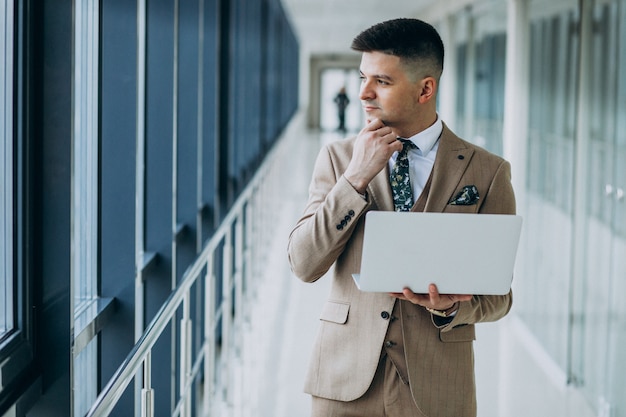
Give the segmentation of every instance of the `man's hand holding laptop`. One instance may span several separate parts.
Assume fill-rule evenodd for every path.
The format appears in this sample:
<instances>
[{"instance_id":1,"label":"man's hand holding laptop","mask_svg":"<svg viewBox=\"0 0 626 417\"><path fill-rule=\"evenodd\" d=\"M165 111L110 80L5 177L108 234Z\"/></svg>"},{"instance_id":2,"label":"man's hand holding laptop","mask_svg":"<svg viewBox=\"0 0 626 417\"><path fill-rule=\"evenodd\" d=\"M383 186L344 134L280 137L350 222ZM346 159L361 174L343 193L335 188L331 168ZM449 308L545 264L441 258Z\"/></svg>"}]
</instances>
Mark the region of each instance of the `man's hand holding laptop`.
<instances>
[{"instance_id":1,"label":"man's hand holding laptop","mask_svg":"<svg viewBox=\"0 0 626 417\"><path fill-rule=\"evenodd\" d=\"M428 288L428 294L419 294L415 293L409 288L404 288L402 292L398 293L390 293L391 296L402 300L406 300L414 304L420 305L424 307L433 314L439 315L444 317L448 317L455 312L458 307L458 302L471 300L474 295L444 294L439 294L436 284L430 284Z\"/></svg>"}]
</instances>

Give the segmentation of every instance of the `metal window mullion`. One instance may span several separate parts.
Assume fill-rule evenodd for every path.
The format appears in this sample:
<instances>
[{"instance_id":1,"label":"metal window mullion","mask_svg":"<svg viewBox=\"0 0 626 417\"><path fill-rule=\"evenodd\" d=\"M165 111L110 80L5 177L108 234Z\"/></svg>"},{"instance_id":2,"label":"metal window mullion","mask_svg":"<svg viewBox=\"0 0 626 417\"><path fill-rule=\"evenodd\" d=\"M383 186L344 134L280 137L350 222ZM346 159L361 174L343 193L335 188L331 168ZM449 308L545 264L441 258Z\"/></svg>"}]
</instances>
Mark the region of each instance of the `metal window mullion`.
<instances>
[{"instance_id":1,"label":"metal window mullion","mask_svg":"<svg viewBox=\"0 0 626 417\"><path fill-rule=\"evenodd\" d=\"M173 51L172 102L172 144L171 148L172 152L172 216L171 220L172 240L172 274L171 289L176 288L177 272L177 230L178 226L177 215L177 205L178 157L178 99L179 89L178 83L179 35L179 0L174 0L174 16L173 39Z\"/></svg>"},{"instance_id":2,"label":"metal window mullion","mask_svg":"<svg viewBox=\"0 0 626 417\"><path fill-rule=\"evenodd\" d=\"M469 71L466 72L465 81L465 86L466 90L465 95L465 135L473 138L475 135L475 125L474 127L475 112L476 70L475 72L476 64L476 19L469 10L468 12L467 35L467 47L466 64Z\"/></svg>"},{"instance_id":3,"label":"metal window mullion","mask_svg":"<svg viewBox=\"0 0 626 417\"><path fill-rule=\"evenodd\" d=\"M180 324L180 362L179 385L179 394L183 405L180 415L184 417L191 417L191 397L189 392L186 391L189 384L189 379L192 378L191 368L192 360L192 321L190 317L190 291L188 290L183 298L182 317Z\"/></svg>"},{"instance_id":4,"label":"metal window mullion","mask_svg":"<svg viewBox=\"0 0 626 417\"><path fill-rule=\"evenodd\" d=\"M244 294L243 289L244 251L243 238L244 240L244 224L245 220L244 211L245 206L242 206L239 211L235 225L234 259L235 263L234 281L236 298L235 299L235 317L239 322L243 316L243 311L242 309L244 305L243 298Z\"/></svg>"},{"instance_id":5,"label":"metal window mullion","mask_svg":"<svg viewBox=\"0 0 626 417\"><path fill-rule=\"evenodd\" d=\"M204 81L204 12L204 0L199 0L198 5L198 62L197 75L198 79L197 100L197 174L196 199L197 208L196 243L196 252L200 253L202 249L203 230L202 226L203 222L203 196L204 172L203 157L204 149L203 142L204 126L203 122L204 102L204 89L202 88Z\"/></svg>"},{"instance_id":6,"label":"metal window mullion","mask_svg":"<svg viewBox=\"0 0 626 417\"><path fill-rule=\"evenodd\" d=\"M151 387L151 370L152 366L151 357L151 349L146 355L143 362L143 378L137 378L139 383L143 385L141 393L141 417L154 417L154 391Z\"/></svg>"},{"instance_id":7,"label":"metal window mullion","mask_svg":"<svg viewBox=\"0 0 626 417\"><path fill-rule=\"evenodd\" d=\"M267 226L266 222L267 212L266 204L273 204L268 200L267 189L267 182L263 181L259 186L257 205L258 209L256 221L256 238L258 250L257 253L257 265L261 264L260 260L263 258L265 245L265 237L267 234ZM261 275L261 270L257 268L257 274Z\"/></svg>"},{"instance_id":8,"label":"metal window mullion","mask_svg":"<svg viewBox=\"0 0 626 417\"><path fill-rule=\"evenodd\" d=\"M145 252L145 200L146 156L146 130L146 61L147 57L146 50L147 23L146 25L147 13L146 0L137 0L137 91L136 114L136 135L135 206L135 268L136 272L135 283L135 341L139 340L143 331L144 321L144 293L143 275Z\"/></svg>"},{"instance_id":9,"label":"metal window mullion","mask_svg":"<svg viewBox=\"0 0 626 417\"><path fill-rule=\"evenodd\" d=\"M208 254L206 263L205 286L204 332L205 338L203 346L205 354L204 373L203 409L205 413L210 414L209 406L212 402L212 398L214 394L214 390L215 354L216 350L215 323L216 312L215 297L216 278L214 272L214 253L213 251Z\"/></svg>"},{"instance_id":10,"label":"metal window mullion","mask_svg":"<svg viewBox=\"0 0 626 417\"><path fill-rule=\"evenodd\" d=\"M222 316L222 333L221 368L221 381L223 385L221 392L223 402L229 407L232 403L232 390L229 389L230 383L232 379L230 373L232 368L231 364L232 330L232 266L233 259L232 240L232 229L229 224L228 230L224 237L222 283L222 301L221 306Z\"/></svg>"},{"instance_id":11,"label":"metal window mullion","mask_svg":"<svg viewBox=\"0 0 626 417\"><path fill-rule=\"evenodd\" d=\"M508 15L505 66L505 89L503 125L503 156L511 162L513 172L512 179L516 193L517 207L526 207L526 186L525 182L527 173L526 164L529 141L529 128L528 124L529 116L528 108L529 104L529 85L530 69L527 63L530 62L530 43L529 4L524 0L508 0L507 17Z\"/></svg>"},{"instance_id":12,"label":"metal window mullion","mask_svg":"<svg viewBox=\"0 0 626 417\"><path fill-rule=\"evenodd\" d=\"M98 127L99 113L99 52L99 0L90 1L90 29L89 60L91 69L88 73L89 81L88 88L91 105L88 114L88 129L91 140L89 142L89 157L90 171L92 175L89 179L88 189L90 194L89 201L93 203L90 207L90 217L93 221L88 222L89 232L89 240L93 245L89 252L89 276L90 294L92 298L98 298L98 279L97 275L98 253L98 211L99 203L98 199L99 193L99 131Z\"/></svg>"},{"instance_id":13,"label":"metal window mullion","mask_svg":"<svg viewBox=\"0 0 626 417\"><path fill-rule=\"evenodd\" d=\"M247 292L247 296L250 297L256 293L256 289L255 280L253 279L252 272L254 270L253 257L253 228L254 218L252 209L254 198L254 194L245 206L245 214L244 245L243 259L244 265L244 270L243 281ZM248 314L251 306L246 305Z\"/></svg>"},{"instance_id":14,"label":"metal window mullion","mask_svg":"<svg viewBox=\"0 0 626 417\"><path fill-rule=\"evenodd\" d=\"M172 175L171 180L172 194L171 203L172 207L171 224L172 237L171 254L171 290L176 289L178 276L178 259L177 255L178 249L177 241L178 231L178 189L177 185L178 179L178 96L179 92L178 77L179 43L179 0L174 0L174 12L173 16L174 22L173 28L172 91L172 142L171 146L172 154ZM170 404L176 404L176 385L175 376L177 371L176 366L178 325L176 320L172 317L171 324L171 358L170 362L171 370L171 392L170 390L171 399Z\"/></svg>"},{"instance_id":15,"label":"metal window mullion","mask_svg":"<svg viewBox=\"0 0 626 417\"><path fill-rule=\"evenodd\" d=\"M232 368L233 374L233 404L235 407L235 413L239 416L243 401L239 397L243 391L244 372L245 372L244 361L244 349L245 321L243 313L244 302L243 279L243 239L244 205L239 206L237 215L234 224L234 252L233 256L234 266L233 282L235 295L234 300L234 315L233 338L233 364Z\"/></svg>"},{"instance_id":16,"label":"metal window mullion","mask_svg":"<svg viewBox=\"0 0 626 417\"><path fill-rule=\"evenodd\" d=\"M0 269L0 301L3 305L0 323L0 335L9 330L13 327L13 247L13 131L13 29L13 17L14 13L12 0L4 3L0 7L0 17L4 30L0 30L0 55L4 63L0 67L0 162L4 168L0 182L0 265L4 265Z\"/></svg>"},{"instance_id":17,"label":"metal window mullion","mask_svg":"<svg viewBox=\"0 0 626 417\"><path fill-rule=\"evenodd\" d=\"M81 20L83 3L80 2L75 5L74 43L73 54L74 63L73 68L72 87L73 93L72 122L73 134L71 175L72 179L71 204L72 216L71 227L72 227L71 236L72 255L71 262L71 276L70 295L72 310L75 316L76 303L75 298L80 295L80 291L77 291L76 284L76 277L80 275L80 271L77 271L76 259L81 259L81 256L76 256L74 250L81 247L80 243L77 238L80 233L79 229L80 223L75 222L77 203L76 178L81 179L80 168L76 167L77 159L76 155L80 153L80 142L77 136L80 137L81 113L76 110L83 108L82 95L82 86L81 81L82 75L82 71L80 70L83 53L81 48L83 41ZM73 329L75 317L71 324Z\"/></svg>"},{"instance_id":18,"label":"metal window mullion","mask_svg":"<svg viewBox=\"0 0 626 417\"><path fill-rule=\"evenodd\" d=\"M134 324L134 341L136 342L140 339L143 332L145 317L144 313L145 307L145 287L143 277L145 250L145 188L146 166L145 162L146 154L145 138L146 112L146 63L147 9L146 0L137 0L137 41L136 74L137 78L136 91L136 131L135 192L135 263ZM147 405L152 409L153 400L150 392L146 392L142 386L141 378L137 375L134 385L135 393L135 416L139 417Z\"/></svg>"},{"instance_id":19,"label":"metal window mullion","mask_svg":"<svg viewBox=\"0 0 626 417\"><path fill-rule=\"evenodd\" d=\"M264 205L266 199L263 193L264 188L263 184L259 184L259 191L254 199L255 214L254 215L254 226L253 224L254 232L255 251L254 260L254 272L257 277L262 275L261 267L262 263L264 247L263 237L265 233L266 228L263 221L266 215Z\"/></svg>"},{"instance_id":20,"label":"metal window mullion","mask_svg":"<svg viewBox=\"0 0 626 417\"><path fill-rule=\"evenodd\" d=\"M590 89L593 82L591 78L591 68L592 42L593 0L581 0L580 7L579 55L577 64L579 68L576 103L575 171L575 188L583 191L575 194L573 200L573 231L571 265L572 276L568 300L570 307L570 322L568 323L567 372L568 383L576 385L582 384L584 361L579 347L584 345L584 332L580 330L576 331L574 319L585 316L582 311L584 307L586 259L585 252L588 241L587 237L587 201L586 197L589 183L589 158L590 136L589 105Z\"/></svg>"}]
</instances>

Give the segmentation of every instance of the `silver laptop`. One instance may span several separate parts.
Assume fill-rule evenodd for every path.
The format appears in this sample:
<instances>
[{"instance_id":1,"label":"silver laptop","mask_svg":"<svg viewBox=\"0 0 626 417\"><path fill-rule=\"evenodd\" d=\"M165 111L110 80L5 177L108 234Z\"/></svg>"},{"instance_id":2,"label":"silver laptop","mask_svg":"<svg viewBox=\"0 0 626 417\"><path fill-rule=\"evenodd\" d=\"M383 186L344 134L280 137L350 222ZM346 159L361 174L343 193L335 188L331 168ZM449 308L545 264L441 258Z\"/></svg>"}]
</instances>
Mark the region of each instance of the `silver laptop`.
<instances>
[{"instance_id":1,"label":"silver laptop","mask_svg":"<svg viewBox=\"0 0 626 417\"><path fill-rule=\"evenodd\" d=\"M371 211L366 214L361 270L352 275L359 290L370 292L401 292L406 286L416 293L427 293L429 283L435 283L442 294L500 295L508 293L512 282L515 259L521 232L522 218L517 215L430 213Z\"/></svg>"}]
</instances>

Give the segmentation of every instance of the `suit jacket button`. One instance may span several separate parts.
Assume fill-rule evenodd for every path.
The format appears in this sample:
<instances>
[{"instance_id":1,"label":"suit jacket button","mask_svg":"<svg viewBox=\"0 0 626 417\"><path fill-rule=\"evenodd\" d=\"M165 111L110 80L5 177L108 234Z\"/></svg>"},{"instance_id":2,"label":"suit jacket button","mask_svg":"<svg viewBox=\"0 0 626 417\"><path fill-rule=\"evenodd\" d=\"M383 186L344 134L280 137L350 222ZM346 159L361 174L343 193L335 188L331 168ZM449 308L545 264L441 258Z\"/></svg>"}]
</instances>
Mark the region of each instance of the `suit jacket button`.
<instances>
[{"instance_id":1,"label":"suit jacket button","mask_svg":"<svg viewBox=\"0 0 626 417\"><path fill-rule=\"evenodd\" d=\"M355 214L354 210L351 210L347 213L352 217L356 216L355 215Z\"/></svg>"},{"instance_id":2,"label":"suit jacket button","mask_svg":"<svg viewBox=\"0 0 626 417\"><path fill-rule=\"evenodd\" d=\"M343 229L343 225L341 224L337 224L336 226L337 230L341 230Z\"/></svg>"},{"instance_id":3,"label":"suit jacket button","mask_svg":"<svg viewBox=\"0 0 626 417\"><path fill-rule=\"evenodd\" d=\"M346 215L344 219L347 223L348 222L351 220L351 217L347 215Z\"/></svg>"},{"instance_id":4,"label":"suit jacket button","mask_svg":"<svg viewBox=\"0 0 626 417\"><path fill-rule=\"evenodd\" d=\"M387 311L382 311L381 313L381 317L386 320L389 319L390 315Z\"/></svg>"}]
</instances>

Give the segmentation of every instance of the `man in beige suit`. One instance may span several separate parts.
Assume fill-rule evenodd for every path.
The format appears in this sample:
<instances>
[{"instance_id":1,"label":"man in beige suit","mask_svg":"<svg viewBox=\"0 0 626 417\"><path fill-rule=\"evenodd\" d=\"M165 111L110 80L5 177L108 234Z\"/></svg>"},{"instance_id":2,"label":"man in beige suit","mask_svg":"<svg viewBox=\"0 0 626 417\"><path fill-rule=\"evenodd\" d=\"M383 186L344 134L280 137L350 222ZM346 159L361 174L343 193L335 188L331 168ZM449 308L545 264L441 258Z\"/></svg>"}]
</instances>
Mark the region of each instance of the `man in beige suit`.
<instances>
[{"instance_id":1,"label":"man in beige suit","mask_svg":"<svg viewBox=\"0 0 626 417\"><path fill-rule=\"evenodd\" d=\"M409 289L393 294L359 292L350 275L360 269L365 213L370 210L395 210L406 210L436 212L489 213L515 214L515 202L510 180L510 164L503 159L460 139L443 124L436 111L436 96L443 65L443 43L433 26L416 19L396 19L373 26L356 37L351 47L362 53L360 68L362 82L360 97L368 121L357 137L332 143L322 149L317 159L309 191L309 200L303 215L290 235L288 252L292 270L302 281L315 282L334 265L331 292L321 314L321 323L304 389L312 395L312 417L350 416L359 417L380 416L475 417L476 409L473 358L474 323L499 320L511 308L512 296L489 296L440 294L432 284L428 294L415 294ZM411 199L407 202L392 189L401 152L408 158ZM389 262L403 262L419 275L420 267L409 259L390 259ZM405 146L398 138L407 138L415 145Z\"/></svg>"}]
</instances>

